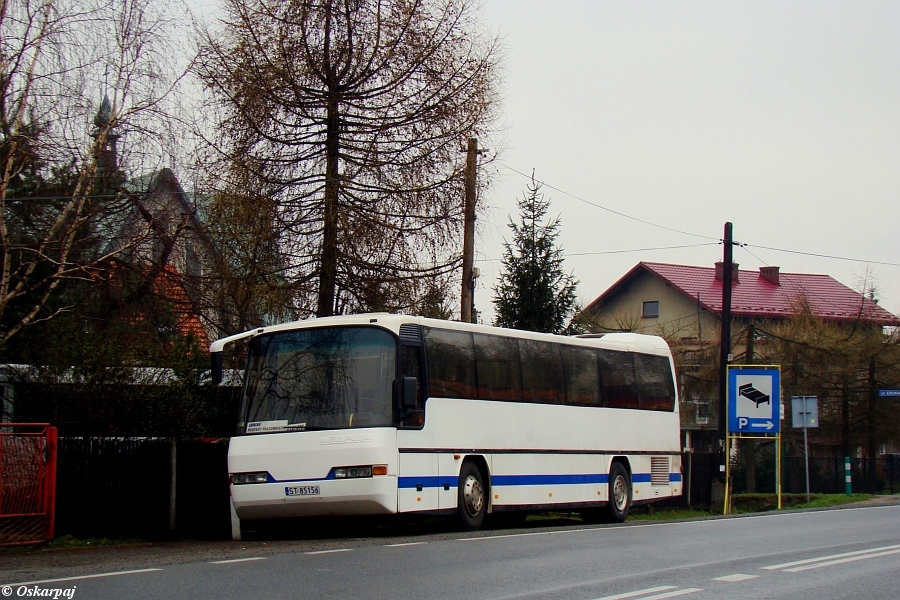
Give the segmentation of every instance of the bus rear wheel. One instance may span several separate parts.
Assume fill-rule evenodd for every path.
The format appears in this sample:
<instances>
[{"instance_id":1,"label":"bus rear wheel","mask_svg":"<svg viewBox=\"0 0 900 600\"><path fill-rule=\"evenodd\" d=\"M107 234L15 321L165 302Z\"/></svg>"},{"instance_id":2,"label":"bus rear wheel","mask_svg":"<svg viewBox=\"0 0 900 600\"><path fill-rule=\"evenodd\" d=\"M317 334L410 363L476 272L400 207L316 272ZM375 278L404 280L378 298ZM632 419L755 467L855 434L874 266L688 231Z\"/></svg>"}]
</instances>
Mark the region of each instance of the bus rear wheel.
<instances>
[{"instance_id":1,"label":"bus rear wheel","mask_svg":"<svg viewBox=\"0 0 900 600\"><path fill-rule=\"evenodd\" d=\"M484 521L487 505L487 499L481 471L471 462L465 462L462 467L459 474L457 516L463 529L469 531L474 531L480 529Z\"/></svg>"},{"instance_id":2,"label":"bus rear wheel","mask_svg":"<svg viewBox=\"0 0 900 600\"><path fill-rule=\"evenodd\" d=\"M614 462L610 470L609 481L609 498L608 513L609 517L612 522L624 522L629 512L632 500L632 492L631 479L627 470L620 462Z\"/></svg>"}]
</instances>

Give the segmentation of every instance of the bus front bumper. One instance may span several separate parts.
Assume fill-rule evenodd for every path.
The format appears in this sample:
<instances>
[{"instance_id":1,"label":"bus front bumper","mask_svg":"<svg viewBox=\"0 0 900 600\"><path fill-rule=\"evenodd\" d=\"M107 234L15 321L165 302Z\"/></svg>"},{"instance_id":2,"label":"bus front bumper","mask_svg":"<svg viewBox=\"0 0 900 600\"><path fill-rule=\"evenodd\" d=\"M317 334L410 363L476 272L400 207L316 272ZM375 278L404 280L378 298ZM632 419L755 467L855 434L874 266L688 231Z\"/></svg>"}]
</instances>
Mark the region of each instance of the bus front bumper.
<instances>
[{"instance_id":1,"label":"bus front bumper","mask_svg":"<svg viewBox=\"0 0 900 600\"><path fill-rule=\"evenodd\" d=\"M305 481L301 483L285 482L258 484L230 485L231 497L237 515L242 519L260 519L317 516L392 514L397 512L397 477L389 475L360 479Z\"/></svg>"}]
</instances>

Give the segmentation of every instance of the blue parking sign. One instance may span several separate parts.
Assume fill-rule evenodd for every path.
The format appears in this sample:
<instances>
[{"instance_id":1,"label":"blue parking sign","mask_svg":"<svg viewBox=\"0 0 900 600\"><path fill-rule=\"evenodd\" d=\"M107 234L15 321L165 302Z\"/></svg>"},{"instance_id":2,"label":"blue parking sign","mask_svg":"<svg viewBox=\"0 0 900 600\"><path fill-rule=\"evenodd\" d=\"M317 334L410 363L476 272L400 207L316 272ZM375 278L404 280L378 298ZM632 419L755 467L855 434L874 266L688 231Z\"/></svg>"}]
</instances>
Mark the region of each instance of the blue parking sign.
<instances>
[{"instance_id":1,"label":"blue parking sign","mask_svg":"<svg viewBox=\"0 0 900 600\"><path fill-rule=\"evenodd\" d=\"M755 434L776 434L780 432L780 370L777 368L749 367L728 367L728 433Z\"/></svg>"}]
</instances>

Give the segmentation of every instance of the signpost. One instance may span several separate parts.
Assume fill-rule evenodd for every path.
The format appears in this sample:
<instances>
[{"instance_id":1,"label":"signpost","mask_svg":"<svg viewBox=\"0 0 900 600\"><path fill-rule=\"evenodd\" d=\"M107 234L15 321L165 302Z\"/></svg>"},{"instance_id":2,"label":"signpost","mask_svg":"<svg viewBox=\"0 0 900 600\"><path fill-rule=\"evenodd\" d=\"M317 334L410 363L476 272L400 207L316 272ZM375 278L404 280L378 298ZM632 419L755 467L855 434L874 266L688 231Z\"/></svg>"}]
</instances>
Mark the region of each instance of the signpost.
<instances>
[{"instance_id":1,"label":"signpost","mask_svg":"<svg viewBox=\"0 0 900 600\"><path fill-rule=\"evenodd\" d=\"M752 439L756 438L767 439L776 438L776 486L778 497L778 508L781 509L781 436L780 421L782 413L781 401L780 366L770 365L729 365L727 375L727 397L726 476L725 515L730 513L730 486L731 443L734 438Z\"/></svg>"},{"instance_id":2,"label":"signpost","mask_svg":"<svg viewBox=\"0 0 900 600\"><path fill-rule=\"evenodd\" d=\"M804 435L804 444L806 487L806 502L810 503L809 459L808 456L808 438L807 431L809 427L818 428L818 419L817 396L792 396L791 400L792 410L792 423L794 428L802 428Z\"/></svg>"}]
</instances>

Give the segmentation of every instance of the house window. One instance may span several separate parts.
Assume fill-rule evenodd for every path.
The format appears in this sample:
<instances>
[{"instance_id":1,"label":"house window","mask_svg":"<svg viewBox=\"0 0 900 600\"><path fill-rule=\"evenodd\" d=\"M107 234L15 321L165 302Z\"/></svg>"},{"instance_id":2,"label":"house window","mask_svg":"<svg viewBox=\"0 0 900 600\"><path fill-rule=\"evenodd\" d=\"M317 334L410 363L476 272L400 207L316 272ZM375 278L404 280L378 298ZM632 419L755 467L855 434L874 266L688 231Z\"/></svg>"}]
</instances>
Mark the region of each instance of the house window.
<instances>
[{"instance_id":1,"label":"house window","mask_svg":"<svg viewBox=\"0 0 900 600\"><path fill-rule=\"evenodd\" d=\"M642 307L642 318L655 318L659 317L659 301L644 301Z\"/></svg>"}]
</instances>

